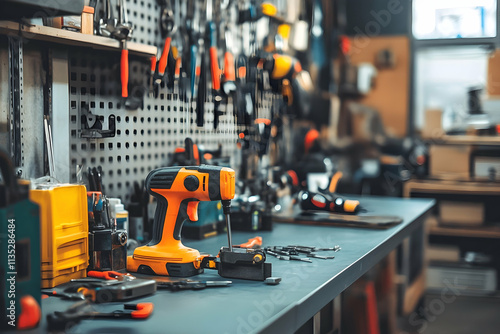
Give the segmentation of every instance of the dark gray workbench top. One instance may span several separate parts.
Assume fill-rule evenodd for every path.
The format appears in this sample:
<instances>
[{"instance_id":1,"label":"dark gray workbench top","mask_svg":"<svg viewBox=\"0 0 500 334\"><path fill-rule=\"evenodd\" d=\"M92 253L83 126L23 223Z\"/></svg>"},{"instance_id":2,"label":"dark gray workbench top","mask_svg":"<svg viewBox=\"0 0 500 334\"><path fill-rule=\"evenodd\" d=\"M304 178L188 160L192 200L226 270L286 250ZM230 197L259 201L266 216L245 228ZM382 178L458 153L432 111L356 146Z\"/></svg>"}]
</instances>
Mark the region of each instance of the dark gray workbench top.
<instances>
[{"instance_id":1,"label":"dark gray workbench top","mask_svg":"<svg viewBox=\"0 0 500 334\"><path fill-rule=\"evenodd\" d=\"M337 244L342 248L333 260L312 259L313 263L279 260L271 256L267 257L273 266L273 275L283 278L279 285L271 286L258 282L233 279L233 286L195 291L158 291L155 295L138 300L154 302L154 312L150 318L144 321L124 319L116 320L85 320L68 331L76 333L118 333L122 334L165 333L229 333L292 333L391 251L406 237L422 224L423 216L435 205L433 200L402 199L369 197L360 199L368 214L379 215L396 215L405 219L401 224L384 230L357 228L303 225L276 223L272 232L233 232L233 244L239 244L256 235L262 236L264 246L297 244L321 247L331 247ZM216 254L221 246L227 246L226 234L202 241L184 241L185 244L206 253ZM52 297L42 301L44 317L41 329L46 330L45 317L47 313L66 309L71 303ZM198 276L193 279L222 279L214 271L206 270L204 274ZM97 305L97 310L108 311L121 308L119 304Z\"/></svg>"}]
</instances>

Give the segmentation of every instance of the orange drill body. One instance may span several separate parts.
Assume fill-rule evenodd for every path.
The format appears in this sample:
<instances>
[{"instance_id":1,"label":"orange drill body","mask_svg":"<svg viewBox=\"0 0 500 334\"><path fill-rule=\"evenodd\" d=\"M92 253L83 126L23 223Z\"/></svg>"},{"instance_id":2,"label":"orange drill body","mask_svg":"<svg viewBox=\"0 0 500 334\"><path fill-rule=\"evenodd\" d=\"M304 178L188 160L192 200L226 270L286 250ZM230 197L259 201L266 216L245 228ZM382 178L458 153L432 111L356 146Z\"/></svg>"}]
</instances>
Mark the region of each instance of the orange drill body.
<instances>
[{"instance_id":1,"label":"orange drill body","mask_svg":"<svg viewBox=\"0 0 500 334\"><path fill-rule=\"evenodd\" d=\"M188 167L166 167L153 170L146 179L146 188L151 195L157 199L157 206L154 219L152 239L148 245L136 248L133 255L127 258L127 271L150 274L174 276L191 276L202 272L200 265L201 261L200 254L197 250L184 246L181 241L181 231L183 223L187 219L194 221L198 220L197 210L199 201L206 201L229 200L235 197L235 171L229 168L216 166L203 165Z\"/></svg>"}]
</instances>

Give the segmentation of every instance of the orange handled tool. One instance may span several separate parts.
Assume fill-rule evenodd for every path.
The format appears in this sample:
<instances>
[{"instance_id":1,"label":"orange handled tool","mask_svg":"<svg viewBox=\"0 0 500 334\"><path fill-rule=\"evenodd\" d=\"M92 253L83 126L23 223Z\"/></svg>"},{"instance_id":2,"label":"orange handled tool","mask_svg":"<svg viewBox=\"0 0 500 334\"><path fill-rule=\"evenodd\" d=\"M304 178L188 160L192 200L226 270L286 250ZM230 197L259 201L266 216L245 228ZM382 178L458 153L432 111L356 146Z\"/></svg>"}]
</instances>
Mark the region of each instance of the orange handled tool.
<instances>
[{"instance_id":1,"label":"orange handled tool","mask_svg":"<svg viewBox=\"0 0 500 334\"><path fill-rule=\"evenodd\" d=\"M217 91L221 90L220 89L220 69L218 63L218 52L216 47L215 46L211 46L209 50L210 58L211 77L212 79L212 88Z\"/></svg>"},{"instance_id":2,"label":"orange handled tool","mask_svg":"<svg viewBox=\"0 0 500 334\"><path fill-rule=\"evenodd\" d=\"M128 95L128 87L129 73L128 54L128 50L124 47L121 52L121 77L122 93L122 97L127 99Z\"/></svg>"},{"instance_id":3,"label":"orange handled tool","mask_svg":"<svg viewBox=\"0 0 500 334\"><path fill-rule=\"evenodd\" d=\"M146 303L130 304L126 304L124 305L124 309L128 309L135 310L130 313L130 317L136 319L145 319L147 318L152 314L154 307L153 303L147 302Z\"/></svg>"},{"instance_id":4,"label":"orange handled tool","mask_svg":"<svg viewBox=\"0 0 500 334\"><path fill-rule=\"evenodd\" d=\"M158 64L158 75L163 76L165 72L167 66L170 47L171 41L171 37L167 37L164 43L164 47L160 58Z\"/></svg>"},{"instance_id":5,"label":"orange handled tool","mask_svg":"<svg viewBox=\"0 0 500 334\"><path fill-rule=\"evenodd\" d=\"M108 280L131 280L136 278L130 274L126 274L114 271L89 271L87 274L88 277L100 278Z\"/></svg>"},{"instance_id":6,"label":"orange handled tool","mask_svg":"<svg viewBox=\"0 0 500 334\"><path fill-rule=\"evenodd\" d=\"M157 206L154 217L152 240L148 245L136 248L133 255L127 258L127 270L133 272L162 275L186 277L201 273L204 269L200 268L201 260L200 254L197 250L184 246L181 241L181 229L185 220L198 221L197 207L200 201L215 201L222 200L223 204L233 198L235 193L235 171L229 168L217 166L201 165L202 166L179 167L164 167L151 171L145 180L145 186L149 194L157 199Z\"/></svg>"},{"instance_id":7,"label":"orange handled tool","mask_svg":"<svg viewBox=\"0 0 500 334\"><path fill-rule=\"evenodd\" d=\"M356 213L359 209L359 201L355 200L351 200L345 199L339 196L332 198L323 194L306 191L302 191L299 195L300 206L302 210L316 210L333 212L342 213Z\"/></svg>"},{"instance_id":8,"label":"orange handled tool","mask_svg":"<svg viewBox=\"0 0 500 334\"><path fill-rule=\"evenodd\" d=\"M226 52L224 56L224 75L225 81L236 81L235 64L234 57L232 53L230 52Z\"/></svg>"},{"instance_id":9,"label":"orange handled tool","mask_svg":"<svg viewBox=\"0 0 500 334\"><path fill-rule=\"evenodd\" d=\"M154 308L153 303L148 302L135 304L124 304L124 311L122 310L116 310L112 312L101 312L95 311L88 300L85 300L74 304L64 312L57 311L47 316L48 330L51 331L62 331L66 332L71 326L76 324L82 320L89 319L108 318L115 319L119 318L138 319L147 319L152 313ZM133 310L130 312L125 312L125 310Z\"/></svg>"}]
</instances>

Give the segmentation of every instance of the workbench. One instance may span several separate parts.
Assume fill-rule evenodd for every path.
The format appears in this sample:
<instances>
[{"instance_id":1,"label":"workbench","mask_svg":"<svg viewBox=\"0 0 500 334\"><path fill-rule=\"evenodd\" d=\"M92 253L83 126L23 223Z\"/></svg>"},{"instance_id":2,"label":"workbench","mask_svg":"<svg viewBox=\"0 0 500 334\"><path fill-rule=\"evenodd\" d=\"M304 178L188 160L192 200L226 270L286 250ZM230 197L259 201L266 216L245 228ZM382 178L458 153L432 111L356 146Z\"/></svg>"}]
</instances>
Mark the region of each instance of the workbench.
<instances>
[{"instance_id":1,"label":"workbench","mask_svg":"<svg viewBox=\"0 0 500 334\"><path fill-rule=\"evenodd\" d=\"M387 229L374 229L347 227L319 226L276 223L272 232L233 232L233 244L239 244L256 235L262 236L264 246L293 244L326 247L341 246L341 250L335 254L335 260L312 259L312 263L280 260L268 255L273 267L273 275L283 278L279 285L267 285L262 282L232 279L233 283L228 287L173 292L161 290L154 295L140 299L136 302L154 302L154 313L145 321L124 319L116 320L84 320L67 332L76 333L177 333L293 333L315 316L318 312L399 245L406 238L422 226L425 215L434 207L434 201L426 199L405 199L373 197L359 197L366 211L363 215L395 215L403 218L403 222ZM200 241L183 241L187 245L207 253L216 254L221 246L227 246L226 234ZM40 329L46 331L46 315L51 312L64 310L74 302L51 297L42 301L43 317ZM204 274L192 278L202 280L221 280L216 271L206 270ZM122 309L121 304L97 304L96 309L103 311Z\"/></svg>"}]
</instances>

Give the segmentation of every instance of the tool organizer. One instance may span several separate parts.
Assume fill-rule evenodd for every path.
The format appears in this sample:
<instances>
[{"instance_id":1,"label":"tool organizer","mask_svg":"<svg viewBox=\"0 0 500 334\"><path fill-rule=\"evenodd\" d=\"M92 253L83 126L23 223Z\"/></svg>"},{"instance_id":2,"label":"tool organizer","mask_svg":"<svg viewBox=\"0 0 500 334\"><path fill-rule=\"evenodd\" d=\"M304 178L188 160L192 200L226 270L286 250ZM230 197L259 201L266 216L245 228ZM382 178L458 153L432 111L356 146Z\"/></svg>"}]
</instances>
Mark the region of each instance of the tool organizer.
<instances>
[{"instance_id":1,"label":"tool organizer","mask_svg":"<svg viewBox=\"0 0 500 334\"><path fill-rule=\"evenodd\" d=\"M129 62L130 73L129 84L129 95L133 95L135 89L145 89L143 105L136 110L126 110L120 91L120 52L100 51L76 48L69 51L69 66L70 158L71 182L79 182L78 169L85 172L88 167L102 166L103 174L103 184L105 193L111 197L121 197L127 204L134 181L141 183L152 169L167 165L170 155L176 147L184 146L184 138L191 137L195 143L207 149L216 149L221 143L224 156L235 155L238 127L232 112L232 106L228 106L228 112L220 116L218 129L213 130L213 121L214 117L212 95L208 92L205 106L204 127L196 126L196 107L194 103L190 108L184 93L176 94L162 83L158 97L148 97L149 81L149 59L131 55ZM163 46L163 39L159 31L160 10L155 0L127 0L128 19L134 23L132 41L157 46L160 51ZM116 120L116 137L97 139L81 138L80 134L82 126L81 111L85 107L93 114L104 119L104 129L108 126L107 121L110 115L114 115ZM258 104L260 117L270 117L273 102L281 97L270 92L263 92ZM206 82L208 87L210 93L210 83Z\"/></svg>"}]
</instances>

